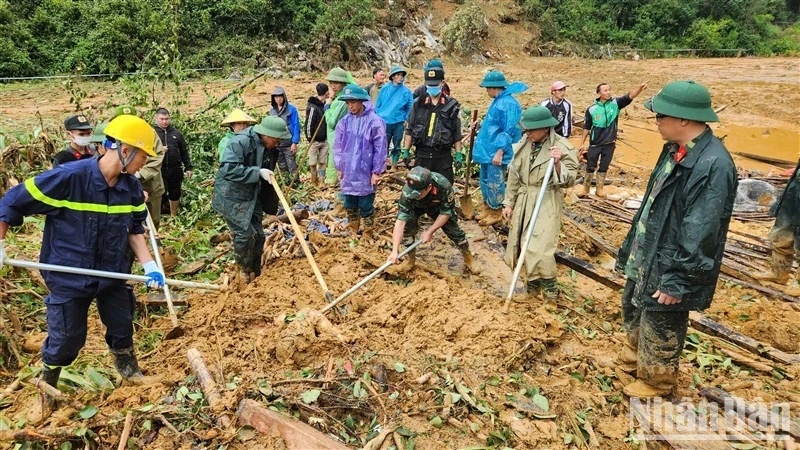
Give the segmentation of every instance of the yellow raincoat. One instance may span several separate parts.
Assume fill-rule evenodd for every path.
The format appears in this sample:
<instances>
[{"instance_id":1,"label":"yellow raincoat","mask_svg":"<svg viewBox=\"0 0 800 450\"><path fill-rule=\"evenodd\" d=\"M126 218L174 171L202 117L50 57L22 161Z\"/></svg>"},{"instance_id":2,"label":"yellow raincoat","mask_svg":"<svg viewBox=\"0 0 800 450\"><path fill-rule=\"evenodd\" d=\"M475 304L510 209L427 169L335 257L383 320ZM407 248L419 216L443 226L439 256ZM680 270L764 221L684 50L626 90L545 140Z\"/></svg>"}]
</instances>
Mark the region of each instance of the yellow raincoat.
<instances>
[{"instance_id":1,"label":"yellow raincoat","mask_svg":"<svg viewBox=\"0 0 800 450\"><path fill-rule=\"evenodd\" d=\"M545 174L550 157L550 147L557 146L561 148L560 177L554 168L548 188L545 192L543 201L525 257L525 271L523 276L529 281L555 278L557 274L554 254L557 248L560 229L564 194L563 190L574 185L576 178L578 163L576 151L567 139L556 134L551 127L549 134L532 164L530 155L535 145L524 136L521 141L513 145L514 155L508 168L507 189L503 205L513 209L504 261L513 269L516 264Z\"/></svg>"}]
</instances>

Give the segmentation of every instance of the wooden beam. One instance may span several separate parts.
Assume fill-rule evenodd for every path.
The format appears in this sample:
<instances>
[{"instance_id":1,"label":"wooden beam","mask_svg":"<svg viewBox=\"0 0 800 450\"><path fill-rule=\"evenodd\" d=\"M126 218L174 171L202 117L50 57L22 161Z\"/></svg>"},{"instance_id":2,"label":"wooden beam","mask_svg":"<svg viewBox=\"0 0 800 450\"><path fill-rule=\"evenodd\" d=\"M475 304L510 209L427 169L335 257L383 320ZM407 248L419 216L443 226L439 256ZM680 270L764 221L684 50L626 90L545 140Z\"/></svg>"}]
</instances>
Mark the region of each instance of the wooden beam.
<instances>
[{"instance_id":1,"label":"wooden beam","mask_svg":"<svg viewBox=\"0 0 800 450\"><path fill-rule=\"evenodd\" d=\"M752 427L764 432L770 431L782 434L787 434L797 440L800 440L800 424L795 420L790 419L788 424L784 423L781 417L755 405L748 403L740 397L736 397L722 389L714 387L704 387L698 392L701 396L706 398L711 401L720 405L730 405L735 408L736 412L744 415L745 422ZM789 429L784 429L787 424Z\"/></svg>"},{"instance_id":2,"label":"wooden beam","mask_svg":"<svg viewBox=\"0 0 800 450\"><path fill-rule=\"evenodd\" d=\"M580 224L573 218L565 215L564 218L570 223L583 233L598 247L603 251L612 257L617 258L618 250L594 232L590 230L591 226L587 224Z\"/></svg>"},{"instance_id":3,"label":"wooden beam","mask_svg":"<svg viewBox=\"0 0 800 450\"><path fill-rule=\"evenodd\" d=\"M614 275L609 275L601 274L592 264L560 251L555 253L556 262L568 267L585 276L605 286L615 290L619 290L624 288L625 280Z\"/></svg>"},{"instance_id":4,"label":"wooden beam","mask_svg":"<svg viewBox=\"0 0 800 450\"><path fill-rule=\"evenodd\" d=\"M249 399L245 399L240 402L237 413L239 425L250 425L261 433L268 434L278 430L286 445L289 450L350 450L348 447L312 427L289 416L264 408L256 401Z\"/></svg>"},{"instance_id":5,"label":"wooden beam","mask_svg":"<svg viewBox=\"0 0 800 450\"><path fill-rule=\"evenodd\" d=\"M720 274L719 279L723 281L737 284L743 286L741 287L752 289L768 296L774 297L784 301L795 303L800 303L800 298L795 297L779 291L757 284L747 282L735 277L724 274Z\"/></svg>"},{"instance_id":6,"label":"wooden beam","mask_svg":"<svg viewBox=\"0 0 800 450\"><path fill-rule=\"evenodd\" d=\"M741 347L751 351L756 354L780 363L788 365L800 363L800 354L792 354L784 352L748 336L742 334L706 317L702 314L693 310L689 315L690 323L696 328L707 333L721 337Z\"/></svg>"}]
</instances>

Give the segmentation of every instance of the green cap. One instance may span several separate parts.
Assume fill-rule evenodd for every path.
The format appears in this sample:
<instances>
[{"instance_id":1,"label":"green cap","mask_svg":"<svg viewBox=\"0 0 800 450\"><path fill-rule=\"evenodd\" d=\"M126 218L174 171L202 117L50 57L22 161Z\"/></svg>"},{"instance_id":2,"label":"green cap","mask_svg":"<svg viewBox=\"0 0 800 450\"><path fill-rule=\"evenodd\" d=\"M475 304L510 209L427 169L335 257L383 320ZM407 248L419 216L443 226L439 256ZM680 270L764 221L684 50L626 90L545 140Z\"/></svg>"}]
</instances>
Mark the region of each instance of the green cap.
<instances>
[{"instance_id":1,"label":"green cap","mask_svg":"<svg viewBox=\"0 0 800 450\"><path fill-rule=\"evenodd\" d=\"M137 115L137 112L134 106L128 105L121 105L116 107L113 111L113 118L122 115Z\"/></svg>"},{"instance_id":2,"label":"green cap","mask_svg":"<svg viewBox=\"0 0 800 450\"><path fill-rule=\"evenodd\" d=\"M480 87L487 88L503 88L507 87L509 83L507 81L503 73L498 71L491 71L485 75L481 83L480 82Z\"/></svg>"},{"instance_id":3,"label":"green cap","mask_svg":"<svg viewBox=\"0 0 800 450\"><path fill-rule=\"evenodd\" d=\"M395 74L402 73L404 77L406 76L407 72L402 66L395 66L390 69L388 76L391 79Z\"/></svg>"},{"instance_id":4,"label":"green cap","mask_svg":"<svg viewBox=\"0 0 800 450\"><path fill-rule=\"evenodd\" d=\"M363 101L370 100L370 97L366 90L355 84L347 84L343 89L339 97L339 99L343 101L352 100L361 100Z\"/></svg>"},{"instance_id":5,"label":"green cap","mask_svg":"<svg viewBox=\"0 0 800 450\"><path fill-rule=\"evenodd\" d=\"M97 125L94 129L93 134L90 139L90 142L95 143L103 143L106 139L104 131L109 122L104 122Z\"/></svg>"},{"instance_id":6,"label":"green cap","mask_svg":"<svg viewBox=\"0 0 800 450\"><path fill-rule=\"evenodd\" d=\"M644 106L650 111L672 117L700 122L718 122L719 118L712 108L710 94L705 87L693 81L674 81L663 87L655 96L644 102Z\"/></svg>"},{"instance_id":7,"label":"green cap","mask_svg":"<svg viewBox=\"0 0 800 450\"><path fill-rule=\"evenodd\" d=\"M418 199L423 191L431 184L432 178L431 171L425 168L418 166L416 166L409 171L406 178L406 184L402 189L402 194L407 198L413 200Z\"/></svg>"},{"instance_id":8,"label":"green cap","mask_svg":"<svg viewBox=\"0 0 800 450\"><path fill-rule=\"evenodd\" d=\"M338 82L346 84L350 82L347 75L347 72L343 69L339 67L335 67L328 72L326 79L327 81Z\"/></svg>"},{"instance_id":9,"label":"green cap","mask_svg":"<svg viewBox=\"0 0 800 450\"><path fill-rule=\"evenodd\" d=\"M443 70L444 72L443 63L438 59L431 59L426 65L423 69L427 70L431 68L438 68Z\"/></svg>"},{"instance_id":10,"label":"green cap","mask_svg":"<svg viewBox=\"0 0 800 450\"><path fill-rule=\"evenodd\" d=\"M528 108L523 112L520 124L518 127L524 130L533 130L554 127L559 123L552 115L549 109L541 105L537 105Z\"/></svg>"},{"instance_id":11,"label":"green cap","mask_svg":"<svg viewBox=\"0 0 800 450\"><path fill-rule=\"evenodd\" d=\"M261 123L253 126L253 129L256 133L279 139L290 139L292 136L287 127L286 123L282 118L274 116L269 116L262 119Z\"/></svg>"}]
</instances>

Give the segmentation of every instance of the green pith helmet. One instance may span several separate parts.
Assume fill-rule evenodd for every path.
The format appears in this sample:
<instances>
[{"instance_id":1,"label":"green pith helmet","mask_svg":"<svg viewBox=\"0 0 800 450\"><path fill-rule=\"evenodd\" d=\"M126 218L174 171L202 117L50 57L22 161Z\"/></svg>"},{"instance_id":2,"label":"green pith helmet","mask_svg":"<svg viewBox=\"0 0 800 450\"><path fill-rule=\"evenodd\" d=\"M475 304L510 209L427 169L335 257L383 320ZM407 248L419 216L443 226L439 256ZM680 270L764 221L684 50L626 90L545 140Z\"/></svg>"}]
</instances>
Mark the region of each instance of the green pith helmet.
<instances>
[{"instance_id":1,"label":"green pith helmet","mask_svg":"<svg viewBox=\"0 0 800 450\"><path fill-rule=\"evenodd\" d=\"M103 143L106 139L104 131L109 122L104 122L97 125L94 129L93 134L90 139L90 142L95 143Z\"/></svg>"},{"instance_id":2,"label":"green pith helmet","mask_svg":"<svg viewBox=\"0 0 800 450\"><path fill-rule=\"evenodd\" d=\"M392 67L388 75L389 79L391 79L395 74L402 73L403 77L407 76L407 71L401 66L395 66L393 67Z\"/></svg>"},{"instance_id":3,"label":"green pith helmet","mask_svg":"<svg viewBox=\"0 0 800 450\"><path fill-rule=\"evenodd\" d=\"M480 82L480 87L487 88L504 88L508 86L508 83L503 73L498 71L491 71L485 75L481 83Z\"/></svg>"},{"instance_id":4,"label":"green pith helmet","mask_svg":"<svg viewBox=\"0 0 800 450\"><path fill-rule=\"evenodd\" d=\"M718 122L719 118L711 106L711 98L707 88L693 81L674 81L663 87L655 96L644 102L644 106L650 111L672 117L700 122Z\"/></svg>"},{"instance_id":5,"label":"green pith helmet","mask_svg":"<svg viewBox=\"0 0 800 450\"><path fill-rule=\"evenodd\" d=\"M527 108L523 113L521 119L521 124L520 128L524 130L534 130L553 127L559 123L552 115L552 113L546 107L539 105L538 105Z\"/></svg>"},{"instance_id":6,"label":"green pith helmet","mask_svg":"<svg viewBox=\"0 0 800 450\"><path fill-rule=\"evenodd\" d=\"M366 90L355 84L347 84L343 89L339 97L340 101L355 100L359 100L363 101L370 100L370 97Z\"/></svg>"},{"instance_id":7,"label":"green pith helmet","mask_svg":"<svg viewBox=\"0 0 800 450\"><path fill-rule=\"evenodd\" d=\"M443 63L438 59L431 59L426 65L423 69L427 70L431 68L438 68L443 70L444 72Z\"/></svg>"},{"instance_id":8,"label":"green pith helmet","mask_svg":"<svg viewBox=\"0 0 800 450\"><path fill-rule=\"evenodd\" d=\"M116 117L120 115L137 115L137 111L136 111L135 107L134 107L130 105L121 105L116 107L113 111L113 117Z\"/></svg>"},{"instance_id":9,"label":"green pith helmet","mask_svg":"<svg viewBox=\"0 0 800 450\"><path fill-rule=\"evenodd\" d=\"M326 79L327 81L336 82L347 84L350 82L347 75L347 72L343 69L339 67L335 67L328 72Z\"/></svg>"},{"instance_id":10,"label":"green pith helmet","mask_svg":"<svg viewBox=\"0 0 800 450\"><path fill-rule=\"evenodd\" d=\"M431 170L418 166L416 166L409 171L406 178L406 185L401 189L404 196L412 200L418 199L422 192L431 184L432 180Z\"/></svg>"},{"instance_id":11,"label":"green pith helmet","mask_svg":"<svg viewBox=\"0 0 800 450\"><path fill-rule=\"evenodd\" d=\"M258 134L280 139L290 139L292 136L288 129L285 121L281 118L274 116L269 116L262 119L261 123L253 126L253 130Z\"/></svg>"}]
</instances>

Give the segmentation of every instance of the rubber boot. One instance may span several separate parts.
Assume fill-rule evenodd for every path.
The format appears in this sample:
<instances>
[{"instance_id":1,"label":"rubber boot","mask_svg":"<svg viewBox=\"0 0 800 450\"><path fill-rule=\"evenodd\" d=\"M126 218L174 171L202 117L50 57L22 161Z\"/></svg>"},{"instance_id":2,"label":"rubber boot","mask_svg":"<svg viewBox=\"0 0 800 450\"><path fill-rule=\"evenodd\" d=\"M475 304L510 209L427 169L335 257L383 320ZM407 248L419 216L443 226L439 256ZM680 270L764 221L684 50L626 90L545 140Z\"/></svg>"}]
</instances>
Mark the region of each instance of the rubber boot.
<instances>
[{"instance_id":1,"label":"rubber boot","mask_svg":"<svg viewBox=\"0 0 800 450\"><path fill-rule=\"evenodd\" d=\"M782 285L786 284L789 280L792 267L792 257L777 252L773 250L771 257L771 263L769 268L765 271L754 273L752 277L759 280L767 281L771 281Z\"/></svg>"},{"instance_id":2,"label":"rubber boot","mask_svg":"<svg viewBox=\"0 0 800 450\"><path fill-rule=\"evenodd\" d=\"M473 254L470 250L468 241L458 245L459 250L463 257L466 271L476 275L480 273L480 269L475 262Z\"/></svg>"},{"instance_id":3,"label":"rubber boot","mask_svg":"<svg viewBox=\"0 0 800 450\"><path fill-rule=\"evenodd\" d=\"M158 382L158 379L151 377L145 377L142 373L137 360L133 347L119 350L117 349L109 349L115 359L114 363L117 370L124 379L130 383L137 385L153 384Z\"/></svg>"},{"instance_id":4,"label":"rubber boot","mask_svg":"<svg viewBox=\"0 0 800 450\"><path fill-rule=\"evenodd\" d=\"M589 197L593 175L595 175L592 172L586 171L583 182L583 190L578 195L579 198L585 198Z\"/></svg>"},{"instance_id":5,"label":"rubber boot","mask_svg":"<svg viewBox=\"0 0 800 450\"><path fill-rule=\"evenodd\" d=\"M559 295L559 290L557 280L556 278L550 278L548 279L542 279L541 284L544 295L545 300L554 301L558 299Z\"/></svg>"},{"instance_id":6,"label":"rubber boot","mask_svg":"<svg viewBox=\"0 0 800 450\"><path fill-rule=\"evenodd\" d=\"M541 292L542 288L541 284L541 280L537 279L535 280L528 280L526 283L526 290L528 295L531 299L535 299Z\"/></svg>"},{"instance_id":7,"label":"rubber boot","mask_svg":"<svg viewBox=\"0 0 800 450\"><path fill-rule=\"evenodd\" d=\"M479 226L491 226L496 224L502 222L503 218L502 217L502 209L494 209L488 208L489 211L485 217L479 221Z\"/></svg>"},{"instance_id":8,"label":"rubber boot","mask_svg":"<svg viewBox=\"0 0 800 450\"><path fill-rule=\"evenodd\" d=\"M359 227L360 221L360 217L357 209L346 209L346 214L348 222L346 229L353 235L357 234Z\"/></svg>"},{"instance_id":9,"label":"rubber boot","mask_svg":"<svg viewBox=\"0 0 800 450\"><path fill-rule=\"evenodd\" d=\"M604 192L604 187L605 183L606 173L602 173L598 172L597 174L596 187L596 196L600 198L606 198L606 194Z\"/></svg>"},{"instance_id":10,"label":"rubber boot","mask_svg":"<svg viewBox=\"0 0 800 450\"><path fill-rule=\"evenodd\" d=\"M170 216L174 217L175 216L177 215L179 208L179 201L177 200L169 200L169 204Z\"/></svg>"},{"instance_id":11,"label":"rubber boot","mask_svg":"<svg viewBox=\"0 0 800 450\"><path fill-rule=\"evenodd\" d=\"M373 215L363 218L363 222L364 226L362 233L362 238L366 239L370 239L373 237L374 227L375 216Z\"/></svg>"},{"instance_id":12,"label":"rubber boot","mask_svg":"<svg viewBox=\"0 0 800 450\"><path fill-rule=\"evenodd\" d=\"M319 187L323 187L325 185L324 181L325 177L325 173L326 169L319 169L317 173L318 173L318 185Z\"/></svg>"},{"instance_id":13,"label":"rubber boot","mask_svg":"<svg viewBox=\"0 0 800 450\"><path fill-rule=\"evenodd\" d=\"M318 186L318 181L319 181L318 177L318 173L316 169L316 166L313 166L309 168L311 179L311 184L314 186Z\"/></svg>"},{"instance_id":14,"label":"rubber boot","mask_svg":"<svg viewBox=\"0 0 800 450\"><path fill-rule=\"evenodd\" d=\"M391 167L390 169L393 173L396 169L396 167L399 160L399 154L392 154L391 157Z\"/></svg>"},{"instance_id":15,"label":"rubber boot","mask_svg":"<svg viewBox=\"0 0 800 450\"><path fill-rule=\"evenodd\" d=\"M621 370L627 373L635 373L637 369L638 357L637 350L626 340L624 343L623 347L617 356L616 363Z\"/></svg>"},{"instance_id":16,"label":"rubber boot","mask_svg":"<svg viewBox=\"0 0 800 450\"><path fill-rule=\"evenodd\" d=\"M630 397L639 398L647 398L660 397L671 393L674 387L656 387L642 380L637 379L637 380L623 388L623 392Z\"/></svg>"},{"instance_id":17,"label":"rubber boot","mask_svg":"<svg viewBox=\"0 0 800 450\"><path fill-rule=\"evenodd\" d=\"M416 257L416 249L409 252L404 258L404 259L400 265L397 269L398 272L407 272L414 268Z\"/></svg>"},{"instance_id":18,"label":"rubber boot","mask_svg":"<svg viewBox=\"0 0 800 450\"><path fill-rule=\"evenodd\" d=\"M474 219L478 221L479 221L486 217L489 213L490 209L486 203L482 203L480 207L480 211L475 214Z\"/></svg>"}]
</instances>

